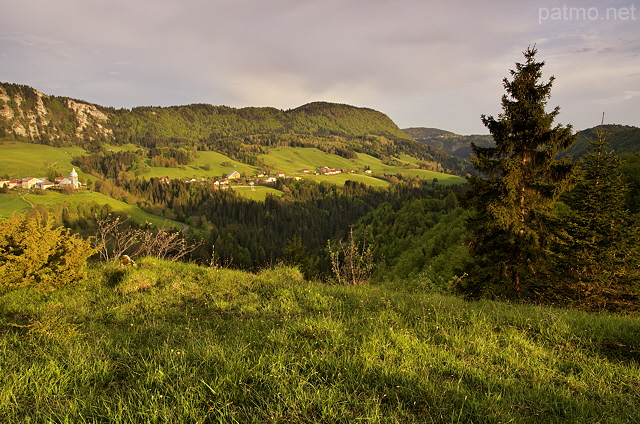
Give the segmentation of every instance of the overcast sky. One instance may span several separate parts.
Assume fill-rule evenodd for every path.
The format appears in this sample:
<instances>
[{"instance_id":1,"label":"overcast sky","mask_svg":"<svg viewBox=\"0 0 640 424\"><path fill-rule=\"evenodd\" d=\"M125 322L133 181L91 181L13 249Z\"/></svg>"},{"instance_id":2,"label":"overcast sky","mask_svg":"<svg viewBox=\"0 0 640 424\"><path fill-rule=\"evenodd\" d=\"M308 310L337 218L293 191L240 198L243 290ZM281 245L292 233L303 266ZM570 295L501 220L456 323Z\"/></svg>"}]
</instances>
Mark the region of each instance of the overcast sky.
<instances>
[{"instance_id":1,"label":"overcast sky","mask_svg":"<svg viewBox=\"0 0 640 424\"><path fill-rule=\"evenodd\" d=\"M606 122L640 126L640 0L625 1L483 0L116 0L0 0L0 81L29 85L46 94L65 96L113 107L162 106L201 103L238 107L265 106L288 109L319 100L373 108L386 114L401 127L435 127L463 134L489 133L480 121L480 114L495 115L501 112L502 80L529 45L537 45L539 59L545 61L544 77L556 76L549 107L562 107L556 123L571 124L578 130L598 125L604 111Z\"/></svg>"}]
</instances>

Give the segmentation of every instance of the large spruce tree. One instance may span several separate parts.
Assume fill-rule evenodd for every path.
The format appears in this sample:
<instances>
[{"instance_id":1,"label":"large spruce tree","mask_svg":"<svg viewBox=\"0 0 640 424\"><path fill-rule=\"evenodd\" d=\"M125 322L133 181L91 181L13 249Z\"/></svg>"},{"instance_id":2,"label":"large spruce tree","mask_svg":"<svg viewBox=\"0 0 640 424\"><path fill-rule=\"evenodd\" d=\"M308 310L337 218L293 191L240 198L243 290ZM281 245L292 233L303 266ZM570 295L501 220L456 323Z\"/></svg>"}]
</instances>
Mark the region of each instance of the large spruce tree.
<instances>
[{"instance_id":1,"label":"large spruce tree","mask_svg":"<svg viewBox=\"0 0 640 424\"><path fill-rule=\"evenodd\" d=\"M528 297L533 295L536 277L546 264L546 248L549 237L547 224L555 201L567 187L572 171L571 162L556 160L557 155L568 148L575 140L571 126L552 125L559 112L559 106L547 113L545 107L549 99L554 76L547 82L541 81L544 62L535 61L536 49L529 47L524 53L525 63L516 63L516 69L511 71L511 80L504 78L505 93L502 98L502 113L497 117L482 115L482 120L495 140L495 147L483 147L472 145L474 155L472 161L479 175L467 178L471 188L471 197L476 213L468 222L471 233L470 247L474 261L467 278L469 294L493 297Z\"/></svg>"}]
</instances>

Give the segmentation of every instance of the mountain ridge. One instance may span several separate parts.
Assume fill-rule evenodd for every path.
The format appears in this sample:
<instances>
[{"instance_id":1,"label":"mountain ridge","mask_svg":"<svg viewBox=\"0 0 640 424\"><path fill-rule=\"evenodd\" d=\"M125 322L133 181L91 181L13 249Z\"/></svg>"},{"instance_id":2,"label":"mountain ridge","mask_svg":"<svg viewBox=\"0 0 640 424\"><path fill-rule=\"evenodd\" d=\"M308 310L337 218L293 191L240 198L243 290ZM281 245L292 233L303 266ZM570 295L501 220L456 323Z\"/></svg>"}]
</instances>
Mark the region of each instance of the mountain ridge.
<instances>
[{"instance_id":1,"label":"mountain ridge","mask_svg":"<svg viewBox=\"0 0 640 424\"><path fill-rule=\"evenodd\" d=\"M561 156L568 156L577 159L586 153L591 149L590 140L596 139L597 130L603 130L611 150L619 154L640 152L640 128L634 126L615 124L604 124L578 131L576 142L565 152ZM405 133L416 140L441 150L451 155L466 161L470 160L472 142L484 147L492 146L493 142L492 136L479 134L473 135L462 135L441 129L425 127L413 127L402 129Z\"/></svg>"},{"instance_id":2,"label":"mountain ridge","mask_svg":"<svg viewBox=\"0 0 640 424\"><path fill-rule=\"evenodd\" d=\"M188 105L163 107L141 106L129 109L106 107L75 99L46 95L29 86L0 82L0 139L13 139L55 146L78 145L89 150L100 150L106 143L119 145L130 143L146 148L155 148L182 145L198 150L215 150L253 165L259 165L257 157L273 146L312 147L347 158L354 158L357 152L366 153L390 163L401 154L407 154L420 160L422 168L436 171L463 174L467 171L467 164L435 147L418 142L406 134L384 113L368 108L319 101L308 103L293 109L283 110L272 107L253 107L237 108L198 103Z\"/></svg>"}]
</instances>

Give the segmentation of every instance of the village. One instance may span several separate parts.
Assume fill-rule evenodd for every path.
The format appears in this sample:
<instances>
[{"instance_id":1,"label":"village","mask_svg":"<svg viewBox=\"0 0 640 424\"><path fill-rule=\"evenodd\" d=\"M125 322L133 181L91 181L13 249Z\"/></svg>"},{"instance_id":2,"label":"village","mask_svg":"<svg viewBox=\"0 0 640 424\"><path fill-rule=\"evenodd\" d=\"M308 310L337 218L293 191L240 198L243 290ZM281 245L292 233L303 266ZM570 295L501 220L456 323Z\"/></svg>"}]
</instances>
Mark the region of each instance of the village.
<instances>
[{"instance_id":1,"label":"village","mask_svg":"<svg viewBox=\"0 0 640 424\"><path fill-rule=\"evenodd\" d=\"M274 177L262 172L258 173L248 178L243 178L241 174L235 170L227 174L222 179L215 179L212 184L213 186L224 189L228 188L231 184L238 185L243 185L245 180L252 189L257 183L267 184L274 183L279 179L292 178L296 180L302 180L300 174L305 175L335 175L343 173L355 173L358 171L343 169L332 168L325 166L321 166L314 173L309 169L302 169L295 175L288 175L284 172L277 172ZM180 179L187 183L206 182L205 179L188 178ZM169 184L170 178L165 176L160 178L161 182ZM368 175L372 173L371 169L367 169L363 172Z\"/></svg>"},{"instance_id":2,"label":"village","mask_svg":"<svg viewBox=\"0 0 640 424\"><path fill-rule=\"evenodd\" d=\"M74 167L68 177L56 177L54 181L50 181L45 177L29 177L13 179L0 179L0 189L27 189L25 190L38 189L45 190L50 189L71 190L81 188L82 184L78 178L78 174ZM275 183L278 179L291 178L298 180L302 179L300 175L288 176L283 172L277 172L274 177L261 172L246 180L248 185L253 189L257 181L267 184L271 183ZM242 176L239 172L234 170L226 175L221 179L215 179L212 184L216 187L224 189L228 188L232 182L236 185L243 185ZM317 168L313 175L335 175L343 173L356 173L355 170L340 169L324 166ZM187 183L206 182L206 179L184 178L180 179ZM311 169L301 169L298 174L312 174ZM160 181L168 184L170 181L169 177L160 177ZM367 174L372 174L371 169L367 169L363 172Z\"/></svg>"},{"instance_id":3,"label":"village","mask_svg":"<svg viewBox=\"0 0 640 424\"><path fill-rule=\"evenodd\" d=\"M68 177L56 177L53 182L44 177L39 178L35 177L29 177L18 179L0 179L0 188L11 189L17 188L28 189L40 189L44 190L52 188L65 189L77 189L81 187L76 170L73 168Z\"/></svg>"}]
</instances>

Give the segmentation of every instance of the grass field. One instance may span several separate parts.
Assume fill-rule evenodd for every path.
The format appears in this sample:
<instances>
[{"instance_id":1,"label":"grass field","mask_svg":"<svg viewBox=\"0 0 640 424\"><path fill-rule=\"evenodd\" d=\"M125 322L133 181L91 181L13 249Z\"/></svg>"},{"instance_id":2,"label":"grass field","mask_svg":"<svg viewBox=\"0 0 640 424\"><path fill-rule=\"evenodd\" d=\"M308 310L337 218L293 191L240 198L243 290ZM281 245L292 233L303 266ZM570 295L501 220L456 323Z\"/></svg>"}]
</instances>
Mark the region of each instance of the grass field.
<instances>
[{"instance_id":1,"label":"grass field","mask_svg":"<svg viewBox=\"0 0 640 424\"><path fill-rule=\"evenodd\" d=\"M118 151L136 151L140 149L140 147L130 143L129 144L121 145L116 145L104 144L104 148L109 150Z\"/></svg>"},{"instance_id":2,"label":"grass field","mask_svg":"<svg viewBox=\"0 0 640 424\"><path fill-rule=\"evenodd\" d=\"M354 169L359 167L363 168L358 161L346 159L338 156L329 154L314 148L284 147L278 147L270 150L268 154L260 155L260 158L266 163L272 167L273 173L278 172L284 172L288 174L302 175L301 169L310 169L313 173L318 167L325 166L332 168L337 168Z\"/></svg>"},{"instance_id":3,"label":"grass field","mask_svg":"<svg viewBox=\"0 0 640 424\"><path fill-rule=\"evenodd\" d=\"M0 176L8 175L11 178L40 177L46 177L48 172L52 169L57 171L63 176L68 176L74 166L70 163L73 157L85 154L84 148L76 147L69 147L59 148L23 142L12 141L12 142L0 142ZM81 169L76 168L79 176L84 178L88 177L94 179L94 178L82 173Z\"/></svg>"},{"instance_id":4,"label":"grass field","mask_svg":"<svg viewBox=\"0 0 640 424\"><path fill-rule=\"evenodd\" d=\"M140 224L144 224L148 222L158 227L164 226L178 229L182 229L182 225L178 222L169 220L146 212L134 205L130 205L99 193L85 190L80 190L73 194L69 195L47 190L42 194L33 194L21 191L11 191L10 193L0 194L0 218L6 218L10 217L12 213L20 213L31 209L32 205L42 205L48 208L58 204L67 203L71 205L90 202L94 202L100 205L109 204L113 210L123 212L130 216L132 220Z\"/></svg>"},{"instance_id":5,"label":"grass field","mask_svg":"<svg viewBox=\"0 0 640 424\"><path fill-rule=\"evenodd\" d=\"M402 174L430 181L436 179L439 181L436 183L443 185L463 184L467 183L465 178L453 175L440 173L438 172L420 169L405 169L403 170L398 170L397 174Z\"/></svg>"},{"instance_id":6,"label":"grass field","mask_svg":"<svg viewBox=\"0 0 640 424\"><path fill-rule=\"evenodd\" d=\"M187 165L184 165L178 168L150 167L151 171L142 175L146 178L167 176L170 178L219 178L230 173L234 170L249 177L257 172L257 168L251 166L234 160L220 153L208 151L198 151L198 157Z\"/></svg>"},{"instance_id":7,"label":"grass field","mask_svg":"<svg viewBox=\"0 0 640 424\"><path fill-rule=\"evenodd\" d=\"M281 267L254 274L142 258L134 270L111 265L94 267L87 282L50 293L26 288L0 294L0 421L4 423L95 422L124 423L509 423L633 423L640 415L640 319L486 301L469 303L455 297L427 294L422 288L393 285L338 286L304 281L296 269Z\"/></svg>"},{"instance_id":8,"label":"grass field","mask_svg":"<svg viewBox=\"0 0 640 424\"><path fill-rule=\"evenodd\" d=\"M347 174L327 175L309 175L304 177L314 181L319 182L323 181L339 185L343 185L348 180L354 181L361 182L370 186L375 187L387 187L391 184L384 180L377 178L364 174L357 174L345 173Z\"/></svg>"},{"instance_id":9,"label":"grass field","mask_svg":"<svg viewBox=\"0 0 640 424\"><path fill-rule=\"evenodd\" d=\"M357 153L358 159L347 159L337 156L328 154L317 149L309 148L278 147L271 150L269 154L261 156L265 163L269 164L275 172L281 171L288 175L296 175L320 181L336 182L342 184L348 179L362 182L374 186L387 186L386 182L363 173L366 165L370 168L374 174L403 174L429 180L436 178L440 184L462 184L466 182L464 178L442 173L414 168L409 168L402 166L393 166L385 164L375 157L361 153ZM309 169L313 172L321 166L358 171L354 174L349 174L349 177L322 176L304 175L299 171L303 169ZM398 160L410 167L416 165L416 159L403 154Z\"/></svg>"},{"instance_id":10,"label":"grass field","mask_svg":"<svg viewBox=\"0 0 640 424\"><path fill-rule=\"evenodd\" d=\"M233 190L237 193L249 199L259 201L264 201L267 194L271 194L280 197L283 195L283 192L271 187L265 186L261 186L255 185L253 191L250 186L233 186Z\"/></svg>"}]
</instances>

